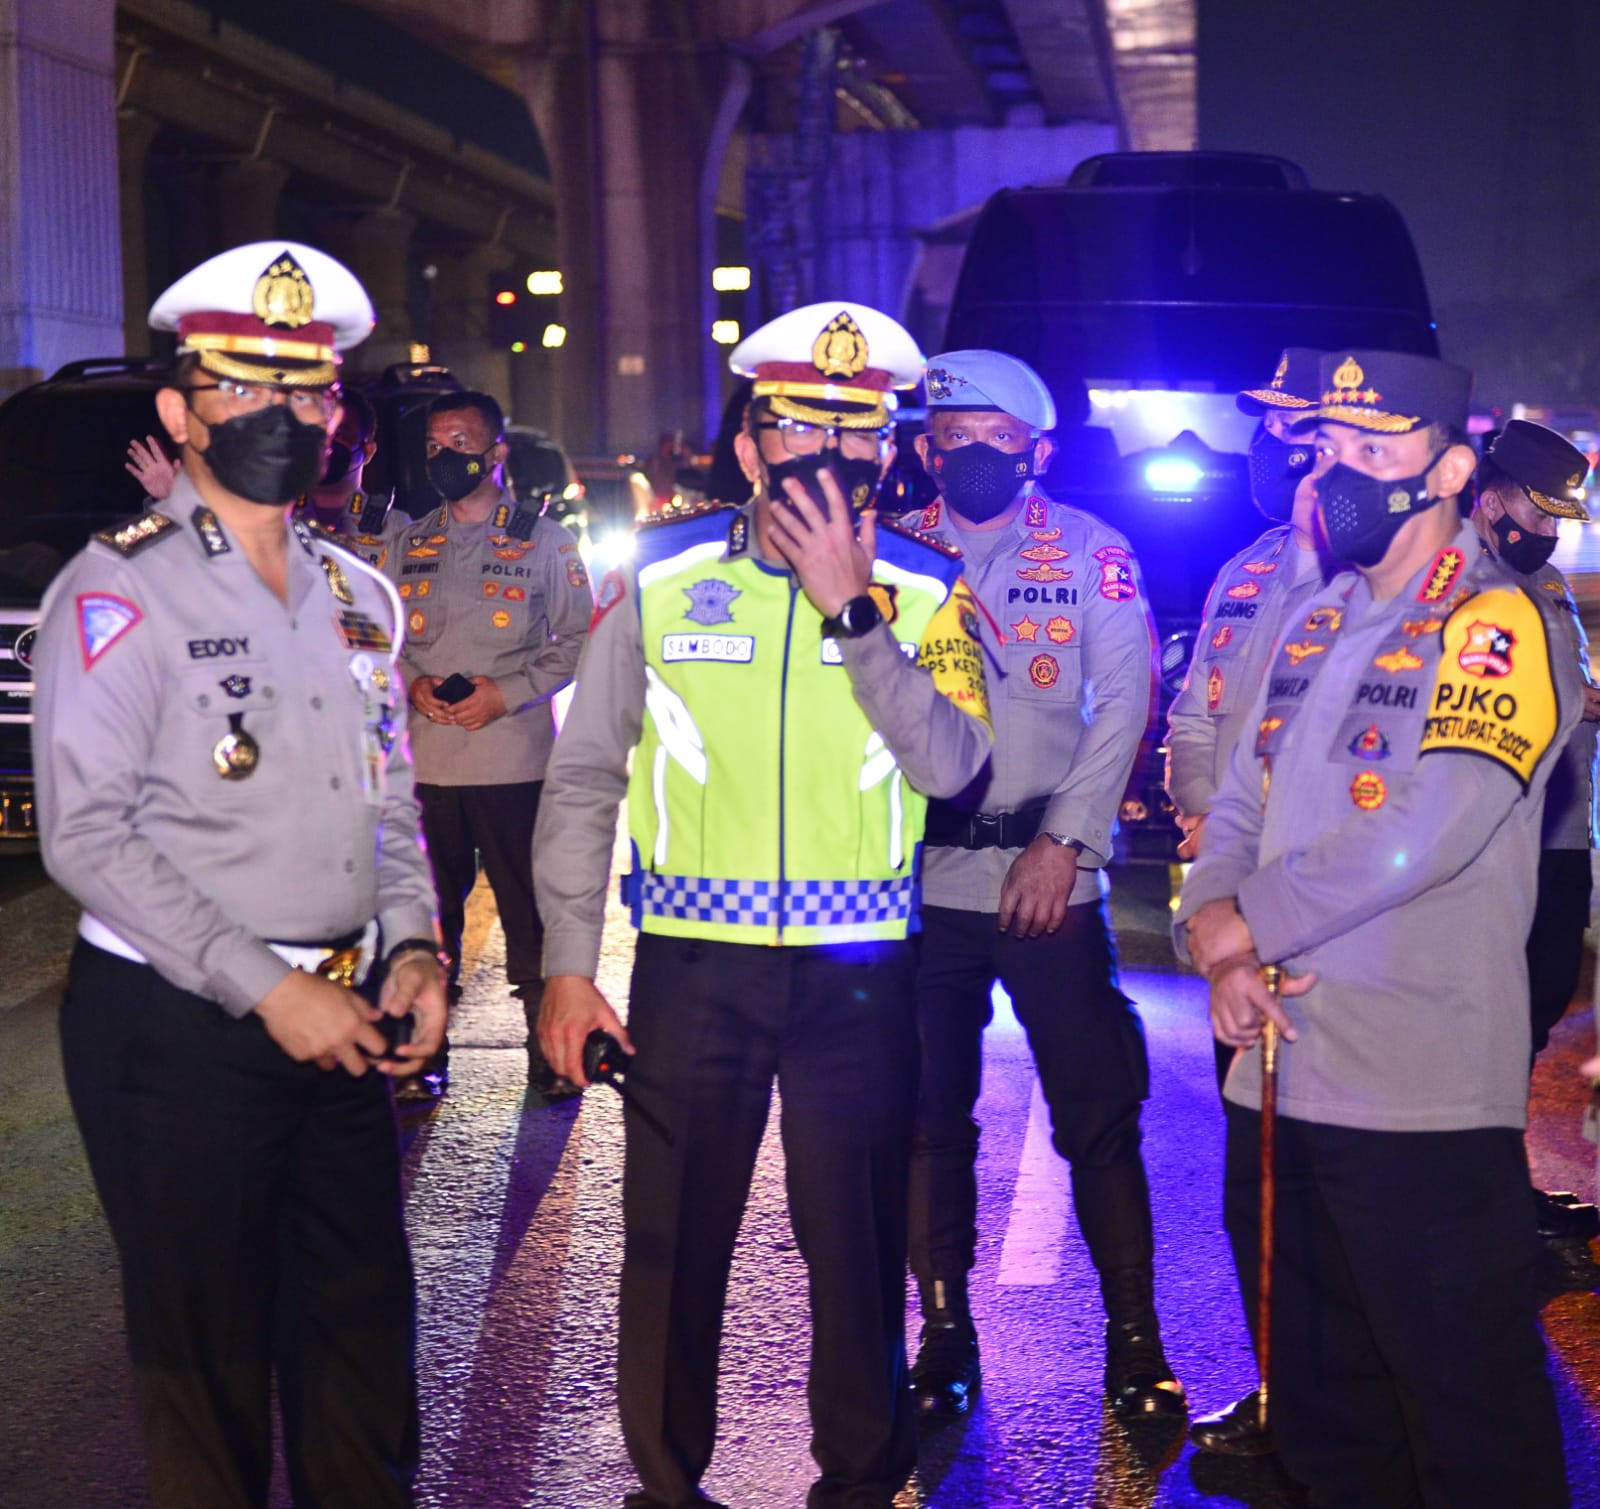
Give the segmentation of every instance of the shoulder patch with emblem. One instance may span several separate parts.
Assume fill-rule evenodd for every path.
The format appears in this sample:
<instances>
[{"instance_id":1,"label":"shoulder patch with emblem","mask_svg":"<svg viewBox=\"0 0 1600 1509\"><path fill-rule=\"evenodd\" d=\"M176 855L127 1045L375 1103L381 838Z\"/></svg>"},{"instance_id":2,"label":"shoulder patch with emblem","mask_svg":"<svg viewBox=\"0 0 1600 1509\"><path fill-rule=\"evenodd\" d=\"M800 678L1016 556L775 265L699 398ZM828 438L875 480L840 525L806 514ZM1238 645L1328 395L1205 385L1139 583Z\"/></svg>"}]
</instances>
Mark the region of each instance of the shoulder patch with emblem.
<instances>
[{"instance_id":1,"label":"shoulder patch with emblem","mask_svg":"<svg viewBox=\"0 0 1600 1509\"><path fill-rule=\"evenodd\" d=\"M177 521L158 511L151 510L96 533L94 539L116 550L125 557L130 557L156 540L179 528Z\"/></svg>"},{"instance_id":2,"label":"shoulder patch with emblem","mask_svg":"<svg viewBox=\"0 0 1600 1509\"><path fill-rule=\"evenodd\" d=\"M897 520L885 520L878 523L878 534L888 534L914 541L931 549L952 560L961 559L961 551L937 536Z\"/></svg>"},{"instance_id":3,"label":"shoulder patch with emblem","mask_svg":"<svg viewBox=\"0 0 1600 1509\"><path fill-rule=\"evenodd\" d=\"M1544 620L1529 595L1509 586L1481 592L1459 605L1443 626L1443 644L1423 730L1421 753L1462 752L1486 758L1509 770L1525 788L1558 728L1558 711Z\"/></svg>"},{"instance_id":4,"label":"shoulder patch with emblem","mask_svg":"<svg viewBox=\"0 0 1600 1509\"><path fill-rule=\"evenodd\" d=\"M708 500L702 502L668 506L652 511L636 521L633 527L638 531L643 531L723 513L733 514L739 511L738 507L732 504Z\"/></svg>"},{"instance_id":5,"label":"shoulder patch with emblem","mask_svg":"<svg viewBox=\"0 0 1600 1509\"><path fill-rule=\"evenodd\" d=\"M96 592L77 595L76 602L81 654L84 671L91 670L107 652L143 619L142 612L135 604L115 594Z\"/></svg>"}]
</instances>

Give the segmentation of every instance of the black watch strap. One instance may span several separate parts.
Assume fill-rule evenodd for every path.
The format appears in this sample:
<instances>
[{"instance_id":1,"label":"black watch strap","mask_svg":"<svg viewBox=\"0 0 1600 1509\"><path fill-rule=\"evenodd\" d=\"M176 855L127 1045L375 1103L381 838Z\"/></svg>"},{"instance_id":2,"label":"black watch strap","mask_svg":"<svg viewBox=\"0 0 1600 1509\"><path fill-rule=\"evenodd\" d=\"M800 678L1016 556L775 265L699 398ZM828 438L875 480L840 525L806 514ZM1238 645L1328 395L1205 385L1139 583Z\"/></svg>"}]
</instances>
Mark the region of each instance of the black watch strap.
<instances>
[{"instance_id":1,"label":"black watch strap","mask_svg":"<svg viewBox=\"0 0 1600 1509\"><path fill-rule=\"evenodd\" d=\"M824 619L822 627L825 635L834 639L862 637L884 621L882 612L870 595L863 594L847 601L836 616Z\"/></svg>"},{"instance_id":2,"label":"black watch strap","mask_svg":"<svg viewBox=\"0 0 1600 1509\"><path fill-rule=\"evenodd\" d=\"M433 956L442 967L448 969L449 965L448 957L435 940L419 936L401 940L388 950L385 959L386 965L392 966L398 958L405 954L413 952L425 952Z\"/></svg>"}]
</instances>

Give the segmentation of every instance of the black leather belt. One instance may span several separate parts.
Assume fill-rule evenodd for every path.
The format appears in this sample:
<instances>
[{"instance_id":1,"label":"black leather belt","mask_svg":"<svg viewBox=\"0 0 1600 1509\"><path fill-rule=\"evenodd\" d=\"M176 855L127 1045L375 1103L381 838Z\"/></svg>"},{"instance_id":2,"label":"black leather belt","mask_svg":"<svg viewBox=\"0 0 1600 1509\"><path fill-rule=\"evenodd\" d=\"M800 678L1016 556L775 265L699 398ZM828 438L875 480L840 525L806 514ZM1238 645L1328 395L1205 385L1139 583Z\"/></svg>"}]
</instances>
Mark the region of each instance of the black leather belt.
<instances>
[{"instance_id":1,"label":"black leather belt","mask_svg":"<svg viewBox=\"0 0 1600 1509\"><path fill-rule=\"evenodd\" d=\"M1039 803L1014 812L1000 813L964 812L936 801L928 807L924 840L927 847L946 847L978 850L993 847L1008 849L1025 847L1039 834L1048 804Z\"/></svg>"}]
</instances>

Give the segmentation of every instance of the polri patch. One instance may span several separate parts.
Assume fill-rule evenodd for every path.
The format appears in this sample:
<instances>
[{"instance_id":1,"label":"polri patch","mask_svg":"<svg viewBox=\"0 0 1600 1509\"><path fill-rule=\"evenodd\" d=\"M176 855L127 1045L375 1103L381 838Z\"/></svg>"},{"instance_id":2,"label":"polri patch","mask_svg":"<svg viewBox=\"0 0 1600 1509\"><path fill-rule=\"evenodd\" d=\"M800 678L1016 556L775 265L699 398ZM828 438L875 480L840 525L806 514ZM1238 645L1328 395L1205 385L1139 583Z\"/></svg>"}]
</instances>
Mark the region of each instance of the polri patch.
<instances>
[{"instance_id":1,"label":"polri patch","mask_svg":"<svg viewBox=\"0 0 1600 1509\"><path fill-rule=\"evenodd\" d=\"M78 594L76 601L83 667L88 672L119 641L143 619L142 612L136 605L121 597L107 593Z\"/></svg>"}]
</instances>

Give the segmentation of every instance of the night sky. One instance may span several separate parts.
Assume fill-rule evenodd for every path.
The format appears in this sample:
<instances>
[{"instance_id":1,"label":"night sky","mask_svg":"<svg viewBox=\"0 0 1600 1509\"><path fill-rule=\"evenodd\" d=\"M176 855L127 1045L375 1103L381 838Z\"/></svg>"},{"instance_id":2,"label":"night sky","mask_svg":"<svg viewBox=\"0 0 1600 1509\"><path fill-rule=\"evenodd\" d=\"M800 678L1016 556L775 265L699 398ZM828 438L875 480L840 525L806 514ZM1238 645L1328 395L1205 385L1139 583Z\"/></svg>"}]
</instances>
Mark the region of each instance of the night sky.
<instances>
[{"instance_id":1,"label":"night sky","mask_svg":"<svg viewBox=\"0 0 1600 1509\"><path fill-rule=\"evenodd\" d=\"M1524 7L1497 0L1353 0L1325 7L1296 6L1280 0L1200 0L1199 126L1202 148L1271 151L1301 163L1316 188L1380 192L1394 201L1410 224L1428 279L1445 355L1476 369L1478 407L1524 402L1600 405L1600 254L1600 6L1593 0L1542 0Z\"/></svg>"}]
</instances>

